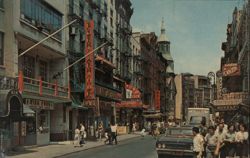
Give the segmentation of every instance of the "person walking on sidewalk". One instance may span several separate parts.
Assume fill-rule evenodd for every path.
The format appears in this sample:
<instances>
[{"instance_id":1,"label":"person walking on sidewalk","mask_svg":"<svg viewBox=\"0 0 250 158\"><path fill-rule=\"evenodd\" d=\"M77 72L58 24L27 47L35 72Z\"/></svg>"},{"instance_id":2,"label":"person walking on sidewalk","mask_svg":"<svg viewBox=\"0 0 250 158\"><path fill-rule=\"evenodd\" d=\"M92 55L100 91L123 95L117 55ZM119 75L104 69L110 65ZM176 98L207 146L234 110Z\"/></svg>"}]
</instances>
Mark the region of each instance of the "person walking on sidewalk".
<instances>
[{"instance_id":1,"label":"person walking on sidewalk","mask_svg":"<svg viewBox=\"0 0 250 158\"><path fill-rule=\"evenodd\" d=\"M84 125L81 123L80 126L80 145L83 146L81 145L85 144L84 138L85 140L86 136L86 133Z\"/></svg>"},{"instance_id":2,"label":"person walking on sidewalk","mask_svg":"<svg viewBox=\"0 0 250 158\"><path fill-rule=\"evenodd\" d=\"M75 132L74 139L74 147L80 146L80 131L78 127L78 125L75 129L75 130L74 134Z\"/></svg>"},{"instance_id":3,"label":"person walking on sidewalk","mask_svg":"<svg viewBox=\"0 0 250 158\"><path fill-rule=\"evenodd\" d=\"M216 136L215 134L215 130L214 126L210 126L208 129L208 133L206 134L205 139L206 149L205 147L206 153L206 158L213 158L215 157L214 154L215 149L217 144L217 140L218 141Z\"/></svg>"},{"instance_id":4,"label":"person walking on sidewalk","mask_svg":"<svg viewBox=\"0 0 250 158\"><path fill-rule=\"evenodd\" d=\"M102 140L103 128L103 123L101 121L98 126L98 135L100 142Z\"/></svg>"},{"instance_id":5,"label":"person walking on sidewalk","mask_svg":"<svg viewBox=\"0 0 250 158\"><path fill-rule=\"evenodd\" d=\"M247 128L245 124L240 124L240 128L239 126L240 131L236 133L235 138L236 144L237 142L236 146L237 144L236 152L236 156L240 156L240 158L246 158L248 157L249 149L249 144L248 140L249 134L247 131Z\"/></svg>"},{"instance_id":6,"label":"person walking on sidewalk","mask_svg":"<svg viewBox=\"0 0 250 158\"><path fill-rule=\"evenodd\" d=\"M108 126L105 130L105 134L106 140L104 141L105 145L108 141L109 143L107 144L111 145L111 138L112 140L111 135L111 128L109 123Z\"/></svg>"},{"instance_id":7,"label":"person walking on sidewalk","mask_svg":"<svg viewBox=\"0 0 250 158\"><path fill-rule=\"evenodd\" d=\"M113 143L114 140L116 145L117 145L117 125L115 124L114 123L111 127L112 143Z\"/></svg>"},{"instance_id":8,"label":"person walking on sidewalk","mask_svg":"<svg viewBox=\"0 0 250 158\"><path fill-rule=\"evenodd\" d=\"M197 127L193 127L192 131L193 131L194 138L193 139L193 151L194 153L193 158L201 158L203 157L202 153L203 155L204 147L204 140L203 136L199 133L199 128Z\"/></svg>"},{"instance_id":9,"label":"person walking on sidewalk","mask_svg":"<svg viewBox=\"0 0 250 158\"><path fill-rule=\"evenodd\" d=\"M236 148L235 141L235 134L236 134L235 132L234 125L232 124L228 126L228 131L225 136L224 143L225 143L226 155L227 158L233 158L235 154L236 150L234 149Z\"/></svg>"}]
</instances>

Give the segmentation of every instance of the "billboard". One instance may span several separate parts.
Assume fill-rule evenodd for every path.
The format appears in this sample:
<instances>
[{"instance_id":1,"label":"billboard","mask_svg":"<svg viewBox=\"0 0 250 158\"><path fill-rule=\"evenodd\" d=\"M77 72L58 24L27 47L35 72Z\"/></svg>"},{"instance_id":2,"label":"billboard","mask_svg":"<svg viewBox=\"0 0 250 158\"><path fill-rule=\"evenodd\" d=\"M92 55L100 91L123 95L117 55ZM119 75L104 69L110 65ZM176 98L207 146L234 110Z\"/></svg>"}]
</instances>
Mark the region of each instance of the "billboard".
<instances>
[{"instance_id":1,"label":"billboard","mask_svg":"<svg viewBox=\"0 0 250 158\"><path fill-rule=\"evenodd\" d=\"M240 65L236 63L232 63L228 64L226 64L223 66L223 70L222 73L223 71L223 76L239 76L241 74L240 71Z\"/></svg>"}]
</instances>

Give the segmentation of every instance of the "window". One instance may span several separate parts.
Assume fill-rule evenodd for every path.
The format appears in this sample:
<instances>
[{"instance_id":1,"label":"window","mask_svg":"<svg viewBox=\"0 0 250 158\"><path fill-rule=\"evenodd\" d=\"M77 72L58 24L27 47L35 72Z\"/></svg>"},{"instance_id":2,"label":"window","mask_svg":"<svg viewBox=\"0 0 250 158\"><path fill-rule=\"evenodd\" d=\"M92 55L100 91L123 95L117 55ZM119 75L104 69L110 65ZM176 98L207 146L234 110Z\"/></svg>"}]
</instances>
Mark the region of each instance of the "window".
<instances>
[{"instance_id":1,"label":"window","mask_svg":"<svg viewBox=\"0 0 250 158\"><path fill-rule=\"evenodd\" d=\"M24 20L33 24L37 24L42 25L45 29L50 31L53 32L58 29L61 28L62 24L62 15L51 7L45 4L44 3L44 2L36 0L22 0L21 3L21 14L24 15ZM61 33L59 33L54 37L61 39ZM4 0L0 0L0 7L1 5L1 1L3 1Z\"/></svg>"},{"instance_id":2,"label":"window","mask_svg":"<svg viewBox=\"0 0 250 158\"><path fill-rule=\"evenodd\" d=\"M111 17L113 17L113 10L110 10Z\"/></svg>"},{"instance_id":3,"label":"window","mask_svg":"<svg viewBox=\"0 0 250 158\"><path fill-rule=\"evenodd\" d=\"M34 78L35 76L35 68L34 70L35 61L34 57L28 56L24 56L23 63L24 76L31 78Z\"/></svg>"},{"instance_id":4,"label":"window","mask_svg":"<svg viewBox=\"0 0 250 158\"><path fill-rule=\"evenodd\" d=\"M4 55L4 49L3 51L4 45L4 35L1 31L0 34L0 65L3 65Z\"/></svg>"},{"instance_id":5,"label":"window","mask_svg":"<svg viewBox=\"0 0 250 158\"><path fill-rule=\"evenodd\" d=\"M3 0L0 0L0 8L4 8Z\"/></svg>"},{"instance_id":6,"label":"window","mask_svg":"<svg viewBox=\"0 0 250 158\"><path fill-rule=\"evenodd\" d=\"M66 106L63 106L63 123L66 123Z\"/></svg>"},{"instance_id":7,"label":"window","mask_svg":"<svg viewBox=\"0 0 250 158\"><path fill-rule=\"evenodd\" d=\"M47 63L43 61L40 60L40 65L39 66L41 79L44 81L47 81Z\"/></svg>"},{"instance_id":8,"label":"window","mask_svg":"<svg viewBox=\"0 0 250 158\"><path fill-rule=\"evenodd\" d=\"M113 19L114 18L110 17L110 24L112 28L113 26Z\"/></svg>"}]
</instances>

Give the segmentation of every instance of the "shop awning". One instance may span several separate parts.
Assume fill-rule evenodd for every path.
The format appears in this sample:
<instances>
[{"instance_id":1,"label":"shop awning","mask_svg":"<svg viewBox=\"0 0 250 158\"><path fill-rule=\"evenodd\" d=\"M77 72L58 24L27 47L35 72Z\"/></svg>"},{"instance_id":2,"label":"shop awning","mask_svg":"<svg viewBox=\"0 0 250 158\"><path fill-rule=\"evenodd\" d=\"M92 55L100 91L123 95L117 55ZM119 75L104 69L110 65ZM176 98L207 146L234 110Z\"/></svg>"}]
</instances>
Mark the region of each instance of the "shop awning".
<instances>
[{"instance_id":1,"label":"shop awning","mask_svg":"<svg viewBox=\"0 0 250 158\"><path fill-rule=\"evenodd\" d=\"M84 106L82 105L84 104L81 104L80 100L76 99L73 97L71 97L72 101L71 106L73 109L80 109L87 110L88 108Z\"/></svg>"},{"instance_id":2,"label":"shop awning","mask_svg":"<svg viewBox=\"0 0 250 158\"><path fill-rule=\"evenodd\" d=\"M161 118L162 116L162 114L161 113L158 113L154 114L144 114L143 117L146 118Z\"/></svg>"},{"instance_id":3,"label":"shop awning","mask_svg":"<svg viewBox=\"0 0 250 158\"><path fill-rule=\"evenodd\" d=\"M23 104L23 112L24 116L29 117L34 117L35 115L35 111L34 111L27 105Z\"/></svg>"},{"instance_id":4,"label":"shop awning","mask_svg":"<svg viewBox=\"0 0 250 158\"><path fill-rule=\"evenodd\" d=\"M143 108L143 103L141 101L137 101L130 100L126 101L122 101L121 103L116 103L116 107L121 108Z\"/></svg>"},{"instance_id":5,"label":"shop awning","mask_svg":"<svg viewBox=\"0 0 250 158\"><path fill-rule=\"evenodd\" d=\"M45 100L49 102L51 102L55 104L70 103L71 101L70 99L66 98L53 97L47 96L48 97L44 96L39 96L39 95L27 92L23 92L22 96L23 98L27 98L39 100Z\"/></svg>"},{"instance_id":6,"label":"shop awning","mask_svg":"<svg viewBox=\"0 0 250 158\"><path fill-rule=\"evenodd\" d=\"M100 61L106 65L114 69L117 67L112 63L99 55L97 55L95 60L98 61Z\"/></svg>"}]
</instances>

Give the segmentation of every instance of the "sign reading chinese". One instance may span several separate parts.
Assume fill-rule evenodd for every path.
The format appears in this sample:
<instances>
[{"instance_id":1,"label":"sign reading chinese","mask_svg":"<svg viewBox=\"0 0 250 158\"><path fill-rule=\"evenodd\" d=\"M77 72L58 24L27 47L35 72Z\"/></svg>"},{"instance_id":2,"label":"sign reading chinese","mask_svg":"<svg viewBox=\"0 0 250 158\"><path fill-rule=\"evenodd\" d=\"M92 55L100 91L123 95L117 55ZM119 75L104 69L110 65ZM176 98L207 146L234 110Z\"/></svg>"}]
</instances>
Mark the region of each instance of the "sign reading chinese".
<instances>
[{"instance_id":1,"label":"sign reading chinese","mask_svg":"<svg viewBox=\"0 0 250 158\"><path fill-rule=\"evenodd\" d=\"M135 87L129 84L125 84L126 92L126 98L129 99L140 99L141 98L141 94L139 90Z\"/></svg>"},{"instance_id":2,"label":"sign reading chinese","mask_svg":"<svg viewBox=\"0 0 250 158\"><path fill-rule=\"evenodd\" d=\"M95 82L94 75L94 63L95 65L94 58L94 53L92 53L91 52L93 51L93 34L94 22L92 19L90 22L86 21L84 21L84 26L86 34L85 45L85 55L87 55L85 59L85 85L86 85L84 94L85 100L94 100L95 98L95 89L94 80Z\"/></svg>"},{"instance_id":3,"label":"sign reading chinese","mask_svg":"<svg viewBox=\"0 0 250 158\"><path fill-rule=\"evenodd\" d=\"M236 63L233 63L229 64L225 64L223 67L223 76L239 76L240 74L240 65Z\"/></svg>"},{"instance_id":4,"label":"sign reading chinese","mask_svg":"<svg viewBox=\"0 0 250 158\"><path fill-rule=\"evenodd\" d=\"M96 85L95 88L96 86L96 95L101 96L112 99L121 100L122 98L122 97L121 93L119 93L115 91L111 90L107 88Z\"/></svg>"},{"instance_id":5,"label":"sign reading chinese","mask_svg":"<svg viewBox=\"0 0 250 158\"><path fill-rule=\"evenodd\" d=\"M160 110L160 90L155 90L155 110Z\"/></svg>"}]
</instances>

